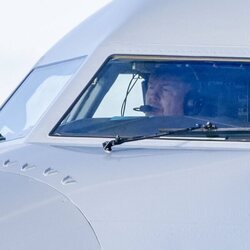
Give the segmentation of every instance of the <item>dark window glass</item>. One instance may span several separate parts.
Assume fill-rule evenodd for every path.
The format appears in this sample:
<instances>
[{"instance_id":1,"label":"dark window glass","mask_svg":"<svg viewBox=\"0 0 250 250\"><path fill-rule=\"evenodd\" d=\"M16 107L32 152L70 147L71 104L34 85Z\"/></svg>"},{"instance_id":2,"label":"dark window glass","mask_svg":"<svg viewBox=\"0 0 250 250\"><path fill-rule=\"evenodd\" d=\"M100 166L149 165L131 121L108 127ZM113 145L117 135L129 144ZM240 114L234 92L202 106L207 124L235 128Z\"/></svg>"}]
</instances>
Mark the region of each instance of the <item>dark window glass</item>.
<instances>
[{"instance_id":1,"label":"dark window glass","mask_svg":"<svg viewBox=\"0 0 250 250\"><path fill-rule=\"evenodd\" d=\"M104 137L145 135L158 133L161 128L183 128L210 121L220 128L231 129L236 129L249 127L250 117L249 100L250 64L245 62L202 61L192 60L178 61L168 60L157 60L123 59L112 59L107 62L89 84L88 87L64 117L53 133L58 135L69 136L83 136Z\"/></svg>"}]
</instances>

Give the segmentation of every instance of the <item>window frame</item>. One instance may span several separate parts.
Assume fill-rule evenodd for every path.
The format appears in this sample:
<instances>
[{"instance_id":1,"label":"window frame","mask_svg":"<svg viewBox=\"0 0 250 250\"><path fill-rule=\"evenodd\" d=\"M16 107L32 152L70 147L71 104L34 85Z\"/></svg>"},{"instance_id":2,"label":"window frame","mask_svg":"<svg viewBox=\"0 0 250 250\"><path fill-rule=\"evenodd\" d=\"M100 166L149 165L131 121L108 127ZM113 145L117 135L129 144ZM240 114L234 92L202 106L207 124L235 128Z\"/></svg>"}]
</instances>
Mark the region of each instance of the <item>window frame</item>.
<instances>
[{"instance_id":1,"label":"window frame","mask_svg":"<svg viewBox=\"0 0 250 250\"><path fill-rule=\"evenodd\" d=\"M91 78L77 97L72 103L63 115L49 133L48 135L53 138L53 137L72 138L82 138L80 139L89 138L100 138L98 137L79 136L65 135L60 135L55 132L58 127L66 117L69 114L76 104L88 89L94 80L100 73L108 62L112 60L124 59L125 60L152 61L177 62L187 61L200 62L222 62L249 63L250 65L250 58L244 57L226 57L192 56L185 56L151 55L141 55L119 54L114 54L107 57Z\"/></svg>"}]
</instances>

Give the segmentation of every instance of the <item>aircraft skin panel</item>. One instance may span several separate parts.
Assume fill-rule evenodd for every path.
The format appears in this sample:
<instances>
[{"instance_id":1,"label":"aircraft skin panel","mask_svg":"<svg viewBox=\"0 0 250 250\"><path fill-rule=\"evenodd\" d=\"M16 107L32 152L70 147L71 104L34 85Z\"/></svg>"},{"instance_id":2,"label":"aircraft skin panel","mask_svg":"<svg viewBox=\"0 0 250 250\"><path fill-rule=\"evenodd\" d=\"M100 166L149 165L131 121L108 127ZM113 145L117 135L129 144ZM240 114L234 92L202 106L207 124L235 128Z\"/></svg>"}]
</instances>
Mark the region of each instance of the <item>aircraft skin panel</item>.
<instances>
[{"instance_id":1,"label":"aircraft skin panel","mask_svg":"<svg viewBox=\"0 0 250 250\"><path fill-rule=\"evenodd\" d=\"M211 50L216 49L237 50L243 48L249 49L250 37L246 31L250 29L249 24L248 2L242 0L239 2L229 2L225 0L219 2L214 0L198 2L197 0L187 1L171 1L159 0L156 2L149 0L139 0L128 5L126 0L114 1L78 26L62 39L39 61L38 65L48 64L52 62L64 60L85 55L91 55L97 50L105 50L105 47L112 45L113 51L121 52L126 44L130 44L135 50L131 53L140 54L143 46L158 46L159 50L154 53L162 55L161 51L173 46L179 47L188 50L191 46L194 51L189 53L190 56L198 53L203 47ZM176 54L173 49L168 55ZM223 56L221 53L216 56ZM248 52L245 56L250 56ZM245 6L244 10L241 6Z\"/></svg>"},{"instance_id":2,"label":"aircraft skin panel","mask_svg":"<svg viewBox=\"0 0 250 250\"><path fill-rule=\"evenodd\" d=\"M22 176L17 173L16 174L4 172L0 169L0 180L1 198L0 209L1 213L0 220L0 235L1 233L0 249L7 249L11 250L22 249L35 249L39 250L50 249L90 249L97 250L101 248L93 230L80 211L63 195L59 193L52 188L37 181L33 178ZM14 167L13 162L11 167Z\"/></svg>"},{"instance_id":3,"label":"aircraft skin panel","mask_svg":"<svg viewBox=\"0 0 250 250\"><path fill-rule=\"evenodd\" d=\"M82 211L93 228L103 249L164 249L168 246L172 249L217 249L246 249L250 247L250 241L248 236L249 220L248 210L249 204L248 196L249 184L249 149L236 149L231 142L231 149L226 147L211 148L203 146L198 149L190 147L175 149L167 146L158 149L148 146L146 148L125 146L121 149L115 149L111 155L104 154L100 147L68 146L55 146L47 147L36 145L25 146L1 156L1 163L9 159L11 163L1 167L1 171L23 175L47 184L65 195ZM24 163L33 167L24 170ZM32 155L27 163L25 159L27 155ZM14 190L18 187L14 185Z\"/></svg>"},{"instance_id":4,"label":"aircraft skin panel","mask_svg":"<svg viewBox=\"0 0 250 250\"><path fill-rule=\"evenodd\" d=\"M249 85L250 39L249 4L246 0L232 1L209 1L187 0L178 1L156 0L116 0L82 23L63 38L43 56L20 86L20 92L16 91L1 110L0 163L0 236L0 249L57 249L150 250L154 249L189 250L241 250L250 249L249 225L250 147L249 138L250 96ZM163 67L165 72L176 85L169 88L175 91L183 82L176 81L181 75L171 74L173 68L178 72L182 68L188 78L181 95L173 94L183 101L183 114L158 113L167 107L150 101L146 96L155 86L162 87L153 80ZM43 93L35 90L53 83L57 84L66 83L52 102L48 101L51 90ZM133 88L138 91L132 98L133 102L125 112L128 96ZM103 151L103 143L115 137L116 139L104 145L113 145L112 151ZM157 139L145 139L145 135L159 135L162 130L168 133ZM78 61L72 59L80 59L76 67L65 67L67 63ZM35 107L42 108L43 101L50 102L40 114ZM165 84L156 94L168 91L169 84ZM187 108L193 112L185 114ZM36 77L36 71L43 72ZM29 76L34 79L27 83ZM121 141L128 142L118 146ZM34 83L39 83L37 89Z\"/></svg>"},{"instance_id":5,"label":"aircraft skin panel","mask_svg":"<svg viewBox=\"0 0 250 250\"><path fill-rule=\"evenodd\" d=\"M103 8L98 12L90 17L70 32L64 37L43 56L37 65L42 65L57 61L65 60L84 55L89 55L93 53L115 30L120 28L130 17L134 13L136 12L141 5L146 3L145 0L138 0L132 4L128 5L126 1L115 1ZM96 27L97 29L93 28Z\"/></svg>"}]
</instances>

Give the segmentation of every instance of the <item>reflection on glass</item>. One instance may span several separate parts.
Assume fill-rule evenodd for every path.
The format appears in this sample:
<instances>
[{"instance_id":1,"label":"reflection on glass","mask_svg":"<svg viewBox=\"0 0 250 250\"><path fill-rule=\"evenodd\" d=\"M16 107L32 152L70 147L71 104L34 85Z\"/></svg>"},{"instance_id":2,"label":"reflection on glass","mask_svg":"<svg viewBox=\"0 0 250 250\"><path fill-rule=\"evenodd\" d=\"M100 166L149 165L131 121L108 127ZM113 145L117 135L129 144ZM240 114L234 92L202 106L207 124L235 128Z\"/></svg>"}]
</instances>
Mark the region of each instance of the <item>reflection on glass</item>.
<instances>
[{"instance_id":1,"label":"reflection on glass","mask_svg":"<svg viewBox=\"0 0 250 250\"><path fill-rule=\"evenodd\" d=\"M24 136L37 122L46 110L53 102L58 95L72 76L80 66L83 60L83 58L68 61L49 65L37 68L33 70L0 111L0 132L7 140Z\"/></svg>"},{"instance_id":2,"label":"reflection on glass","mask_svg":"<svg viewBox=\"0 0 250 250\"><path fill-rule=\"evenodd\" d=\"M197 123L203 124L209 121L220 128L237 130L249 127L250 117L249 100L250 66L249 62L208 61L176 60L156 60L149 57L147 60L118 58L109 60L101 69L89 85L87 90L81 95L73 108L66 113L60 124L53 132L58 135L65 136L92 136L96 137L131 136L157 134L161 128L168 129L192 127Z\"/></svg>"}]
</instances>

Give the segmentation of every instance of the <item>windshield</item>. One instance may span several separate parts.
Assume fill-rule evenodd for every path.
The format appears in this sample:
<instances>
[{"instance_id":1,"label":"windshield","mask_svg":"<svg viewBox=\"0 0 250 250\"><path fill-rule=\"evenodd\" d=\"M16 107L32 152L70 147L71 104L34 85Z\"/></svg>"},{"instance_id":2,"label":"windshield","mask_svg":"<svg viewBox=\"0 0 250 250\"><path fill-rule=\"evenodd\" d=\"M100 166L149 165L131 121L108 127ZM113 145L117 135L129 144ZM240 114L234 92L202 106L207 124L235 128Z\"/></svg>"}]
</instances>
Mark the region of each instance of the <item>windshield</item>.
<instances>
[{"instance_id":1,"label":"windshield","mask_svg":"<svg viewBox=\"0 0 250 250\"><path fill-rule=\"evenodd\" d=\"M48 107L55 99L72 76L80 66L84 58L79 58L72 60L53 64L36 68L32 71L3 107L0 112L0 134L8 140L25 136L38 121Z\"/></svg>"},{"instance_id":2,"label":"windshield","mask_svg":"<svg viewBox=\"0 0 250 250\"><path fill-rule=\"evenodd\" d=\"M122 57L110 59L101 69L89 84L87 89L81 94L54 130L52 134L62 136L114 137L118 135L123 137L156 134L163 129L171 129L192 127L196 124L203 124L209 121L217 127L234 131L246 129L250 126L249 108L250 100L249 96L250 92L249 86L250 82L250 63L244 62L215 60L211 61L185 60L175 60L160 58L156 59L144 58L127 59Z\"/></svg>"}]
</instances>

